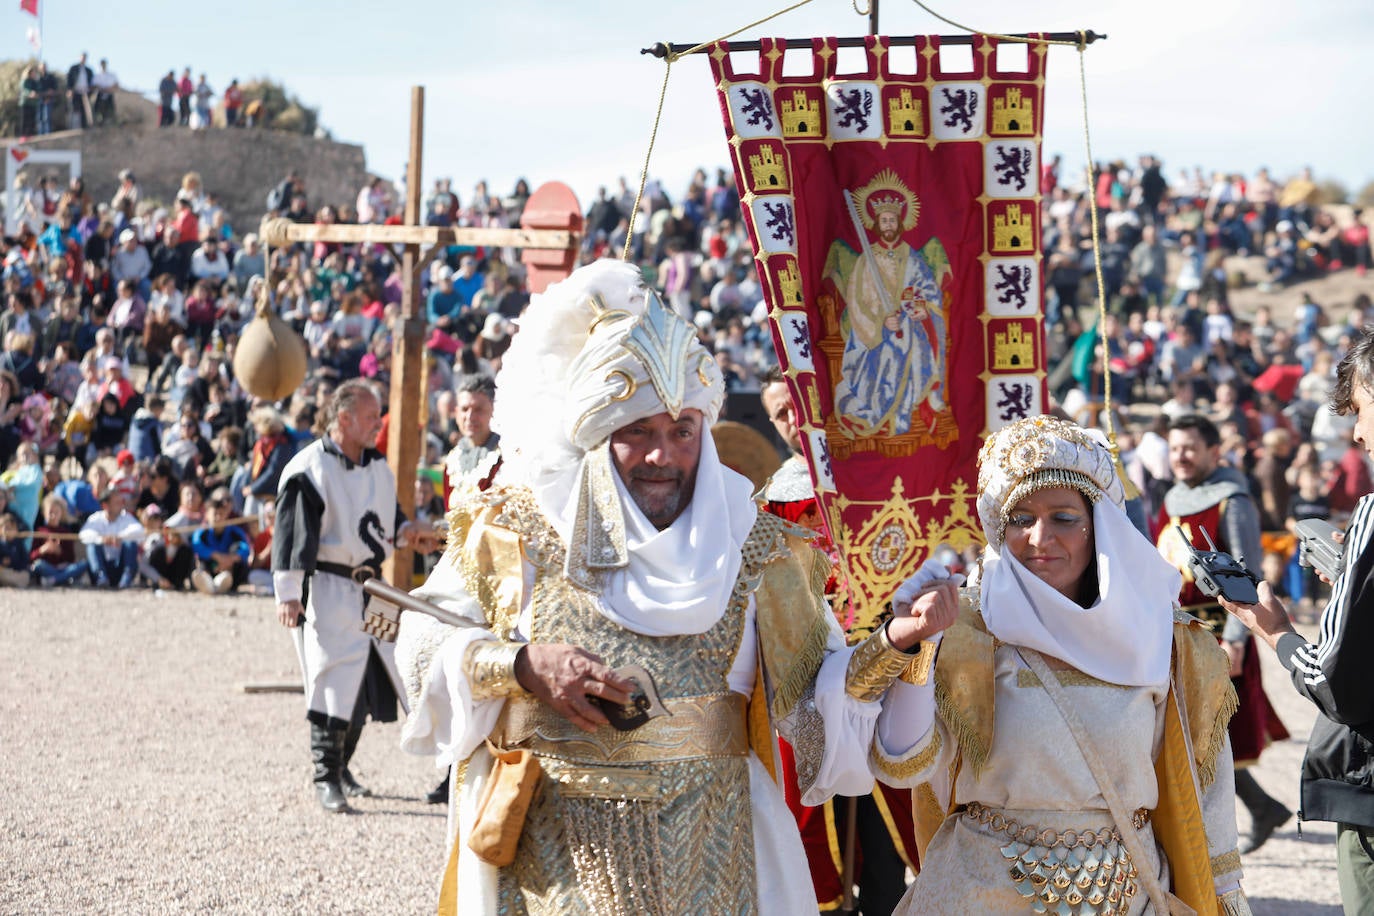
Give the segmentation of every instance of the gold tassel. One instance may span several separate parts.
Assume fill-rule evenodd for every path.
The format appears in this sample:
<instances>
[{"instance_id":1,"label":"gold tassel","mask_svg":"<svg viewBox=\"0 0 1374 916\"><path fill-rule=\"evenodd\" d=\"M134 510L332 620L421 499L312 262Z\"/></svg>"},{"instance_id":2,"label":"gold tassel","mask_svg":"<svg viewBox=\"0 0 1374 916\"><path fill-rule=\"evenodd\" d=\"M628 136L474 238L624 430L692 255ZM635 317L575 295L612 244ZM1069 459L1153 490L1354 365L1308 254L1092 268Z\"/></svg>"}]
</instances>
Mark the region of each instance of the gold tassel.
<instances>
[{"instance_id":1,"label":"gold tassel","mask_svg":"<svg viewBox=\"0 0 1374 916\"><path fill-rule=\"evenodd\" d=\"M793 658L785 675L775 683L772 709L775 720L785 718L793 709L806 689L811 685L824 658L829 632L829 624L822 618L815 621Z\"/></svg>"},{"instance_id":2,"label":"gold tassel","mask_svg":"<svg viewBox=\"0 0 1374 916\"><path fill-rule=\"evenodd\" d=\"M982 741L975 723L970 723L954 705L937 679L935 695L937 712L953 735L974 776L980 776L988 761L989 749Z\"/></svg>"},{"instance_id":3,"label":"gold tassel","mask_svg":"<svg viewBox=\"0 0 1374 916\"><path fill-rule=\"evenodd\" d=\"M1213 722L1207 745L1197 760L1199 781L1202 788L1210 787L1216 776L1217 760L1227 733L1229 721L1238 709L1238 698L1233 686L1228 683L1222 706Z\"/></svg>"}]
</instances>

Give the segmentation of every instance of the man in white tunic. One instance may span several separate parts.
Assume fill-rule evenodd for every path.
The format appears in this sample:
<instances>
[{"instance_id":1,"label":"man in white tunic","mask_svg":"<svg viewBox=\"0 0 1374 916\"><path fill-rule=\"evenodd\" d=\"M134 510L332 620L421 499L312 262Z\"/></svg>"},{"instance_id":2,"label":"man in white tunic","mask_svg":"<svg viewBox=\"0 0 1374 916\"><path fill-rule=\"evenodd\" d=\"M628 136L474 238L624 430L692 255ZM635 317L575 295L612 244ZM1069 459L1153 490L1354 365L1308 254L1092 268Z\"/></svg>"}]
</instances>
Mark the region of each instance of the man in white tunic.
<instances>
[{"instance_id":1,"label":"man in white tunic","mask_svg":"<svg viewBox=\"0 0 1374 916\"><path fill-rule=\"evenodd\" d=\"M844 689L851 652L820 596L829 564L790 523L756 510L749 481L721 466L708 430L724 396L720 371L688 325L668 310L631 265L605 260L584 268L533 301L498 378L496 416L505 462L499 483L451 512L449 550L419 594L475 624L455 629L412 613L403 615L397 657L412 702L402 746L453 767L449 858L438 911L468 914L800 914L817 910L796 828L775 783L770 724L793 741L804 800L814 805L832 792L862 793L872 786L864 761L878 704L853 698ZM492 849L469 843L496 752L531 751L542 773L524 822L500 822L517 839L510 864L491 865ZM647 669L668 712L626 732L611 727L600 703L625 704L636 684L615 669L631 664Z\"/></svg>"},{"instance_id":2,"label":"man in white tunic","mask_svg":"<svg viewBox=\"0 0 1374 916\"><path fill-rule=\"evenodd\" d=\"M362 567L377 575L398 539L410 541L417 549L433 549L434 535L404 518L397 503L394 477L380 453L371 448L381 426L379 401L367 383L356 379L340 386L332 396L327 434L299 451L283 470L278 491L272 563L279 621L292 631L302 667L310 723L314 787L321 806L332 812L347 810L346 796L365 796L369 791L356 782L347 767L368 714L376 721L395 721L397 696L402 694L392 646L362 631L365 596L353 573Z\"/></svg>"}]
</instances>

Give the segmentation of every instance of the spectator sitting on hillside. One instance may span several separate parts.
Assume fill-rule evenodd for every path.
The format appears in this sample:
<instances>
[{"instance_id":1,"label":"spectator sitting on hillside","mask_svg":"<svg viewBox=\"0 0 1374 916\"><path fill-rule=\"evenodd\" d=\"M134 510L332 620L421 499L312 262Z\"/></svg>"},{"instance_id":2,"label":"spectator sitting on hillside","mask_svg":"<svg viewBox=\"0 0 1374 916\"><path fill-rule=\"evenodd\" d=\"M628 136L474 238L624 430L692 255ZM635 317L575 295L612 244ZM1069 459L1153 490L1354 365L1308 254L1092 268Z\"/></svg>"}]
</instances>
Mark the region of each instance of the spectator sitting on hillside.
<instances>
[{"instance_id":1,"label":"spectator sitting on hillside","mask_svg":"<svg viewBox=\"0 0 1374 916\"><path fill-rule=\"evenodd\" d=\"M157 588L164 590L185 591L196 567L194 551L187 542L184 533L169 522L163 523L154 513L145 523L151 526L156 520L160 535L147 550L140 567L144 576ZM150 513L156 507L150 507Z\"/></svg>"},{"instance_id":2,"label":"spectator sitting on hillside","mask_svg":"<svg viewBox=\"0 0 1374 916\"><path fill-rule=\"evenodd\" d=\"M196 589L207 594L225 594L246 583L252 542L242 527L225 524L231 516L232 504L228 491L222 488L212 493L206 504L206 526L193 533L191 543L199 567L190 575Z\"/></svg>"},{"instance_id":3,"label":"spectator sitting on hillside","mask_svg":"<svg viewBox=\"0 0 1374 916\"><path fill-rule=\"evenodd\" d=\"M11 587L26 587L30 584L29 552L24 539L19 536L20 527L15 517L9 513L2 513L0 517L0 585Z\"/></svg>"},{"instance_id":4,"label":"spectator sitting on hillside","mask_svg":"<svg viewBox=\"0 0 1374 916\"><path fill-rule=\"evenodd\" d=\"M131 204L136 208L141 198L141 191L137 183L135 174L129 169L125 168L120 170L118 174L119 185L110 202L111 208L116 211L120 211L125 203Z\"/></svg>"},{"instance_id":5,"label":"spectator sitting on hillside","mask_svg":"<svg viewBox=\"0 0 1374 916\"><path fill-rule=\"evenodd\" d=\"M87 556L96 588L128 588L134 583L138 570L137 563L139 539L143 533L143 527L135 517L124 510L124 497L120 491L112 487L101 496L101 511L92 514L80 532L81 541L87 545Z\"/></svg>"},{"instance_id":6,"label":"spectator sitting on hillside","mask_svg":"<svg viewBox=\"0 0 1374 916\"><path fill-rule=\"evenodd\" d=\"M125 229L118 235L119 245L111 257L110 275L116 283L126 280L130 280L137 284L140 292L145 298L151 294L151 284L148 280L152 269L152 262L146 248L139 243L136 231L132 229Z\"/></svg>"},{"instance_id":7,"label":"spectator sitting on hillside","mask_svg":"<svg viewBox=\"0 0 1374 916\"><path fill-rule=\"evenodd\" d=\"M201 424L193 409L183 408L177 427L164 437L163 452L173 463L179 479L199 478L214 460L213 450L202 435Z\"/></svg>"},{"instance_id":8,"label":"spectator sitting on hillside","mask_svg":"<svg viewBox=\"0 0 1374 916\"><path fill-rule=\"evenodd\" d=\"M1265 249L1267 278L1266 283L1269 288L1286 283L1298 277L1299 269L1298 250L1295 225L1289 220L1280 220L1276 226L1276 237Z\"/></svg>"},{"instance_id":9,"label":"spectator sitting on hillside","mask_svg":"<svg viewBox=\"0 0 1374 916\"><path fill-rule=\"evenodd\" d=\"M107 318L107 325L115 331L120 346L126 353L131 341L142 340L147 309L146 302L139 293L137 283L133 280L127 279L119 282L116 288L116 295Z\"/></svg>"},{"instance_id":10,"label":"spectator sitting on hillside","mask_svg":"<svg viewBox=\"0 0 1374 916\"><path fill-rule=\"evenodd\" d=\"M172 462L164 456L159 456L152 464L136 497L136 509L142 511L156 505L163 518L172 517L180 508L179 484Z\"/></svg>"},{"instance_id":11,"label":"spectator sitting on hillside","mask_svg":"<svg viewBox=\"0 0 1374 916\"><path fill-rule=\"evenodd\" d=\"M275 499L281 473L293 455L295 450L286 429L284 418L276 409L270 406L256 408L250 417L256 436L248 468L247 481L241 492L245 500L245 511L250 515L260 511L262 505Z\"/></svg>"},{"instance_id":12,"label":"spectator sitting on hillside","mask_svg":"<svg viewBox=\"0 0 1374 916\"><path fill-rule=\"evenodd\" d=\"M230 268L228 260L221 248L220 241L212 235L207 234L200 247L192 253L190 261L190 274L193 280L222 282L229 276Z\"/></svg>"},{"instance_id":13,"label":"spectator sitting on hillside","mask_svg":"<svg viewBox=\"0 0 1374 916\"><path fill-rule=\"evenodd\" d=\"M222 486L228 486L235 475L243 469L240 455L243 438L243 430L239 427L230 425L223 428L216 435L212 444L214 455L201 479L202 486L212 489Z\"/></svg>"},{"instance_id":14,"label":"spectator sitting on hillside","mask_svg":"<svg viewBox=\"0 0 1374 916\"><path fill-rule=\"evenodd\" d=\"M111 481L110 486L120 491L125 499L125 506L133 506L139 495L142 488L142 476L132 452L127 449L122 449L115 455L116 470Z\"/></svg>"},{"instance_id":15,"label":"spectator sitting on hillside","mask_svg":"<svg viewBox=\"0 0 1374 916\"><path fill-rule=\"evenodd\" d=\"M77 559L75 549L76 541L69 536L77 532L76 526L70 522L67 504L62 497L54 493L45 498L42 505L43 520L35 529L37 535L32 542L32 548L29 555L34 583L43 587L55 586L60 587L73 583L88 572L89 567L86 561ZM46 534L59 537L42 537Z\"/></svg>"},{"instance_id":16,"label":"spectator sitting on hillside","mask_svg":"<svg viewBox=\"0 0 1374 916\"><path fill-rule=\"evenodd\" d=\"M251 277L266 277L266 267L265 258L260 245L258 237L255 233L249 233L243 237L243 244L241 248L235 255L233 261L233 274L246 290Z\"/></svg>"}]
</instances>

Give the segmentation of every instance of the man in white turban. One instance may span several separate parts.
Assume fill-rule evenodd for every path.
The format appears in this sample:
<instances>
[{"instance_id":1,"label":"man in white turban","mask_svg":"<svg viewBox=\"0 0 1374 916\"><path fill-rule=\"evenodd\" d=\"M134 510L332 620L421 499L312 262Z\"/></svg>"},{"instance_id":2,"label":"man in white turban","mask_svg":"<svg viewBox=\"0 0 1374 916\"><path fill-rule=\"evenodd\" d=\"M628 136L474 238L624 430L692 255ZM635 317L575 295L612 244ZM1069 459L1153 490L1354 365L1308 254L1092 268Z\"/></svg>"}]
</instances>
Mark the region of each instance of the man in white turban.
<instances>
[{"instance_id":1,"label":"man in white turban","mask_svg":"<svg viewBox=\"0 0 1374 916\"><path fill-rule=\"evenodd\" d=\"M448 552L418 594L475 623L473 628L451 628L415 614L404 614L397 653L412 703L402 746L453 767L449 853L439 912L556 914L815 913L797 829L775 784L772 727L796 746L803 799L814 805L832 792L864 793L872 786L865 764L877 705L862 685L873 665L906 668L912 657L876 644L853 656L821 598L829 564L793 525L757 511L748 481L720 464L709 432L725 393L719 371L690 326L668 310L631 265L601 260L533 300L497 379L495 418L506 462L496 485L453 510ZM629 677L625 665L648 672L666 712L625 730L610 726L606 713L625 710L646 676ZM522 795L514 778L523 751L538 764L538 790ZM511 798L530 799L524 820L506 811Z\"/></svg>"}]
</instances>

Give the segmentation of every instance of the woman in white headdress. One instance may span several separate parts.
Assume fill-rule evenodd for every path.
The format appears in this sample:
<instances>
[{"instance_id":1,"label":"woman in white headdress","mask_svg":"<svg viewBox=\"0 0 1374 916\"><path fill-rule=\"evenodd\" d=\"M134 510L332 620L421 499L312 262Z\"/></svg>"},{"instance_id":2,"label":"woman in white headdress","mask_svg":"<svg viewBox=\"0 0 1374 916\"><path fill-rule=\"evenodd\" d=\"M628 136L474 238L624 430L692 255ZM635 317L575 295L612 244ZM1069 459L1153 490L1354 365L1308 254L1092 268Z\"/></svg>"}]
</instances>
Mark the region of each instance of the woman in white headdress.
<instances>
[{"instance_id":1,"label":"woman in white headdress","mask_svg":"<svg viewBox=\"0 0 1374 916\"><path fill-rule=\"evenodd\" d=\"M978 588L967 588L932 560L898 590L888 634L894 646L934 660L933 677L902 676L886 691L870 758L876 777L889 784L915 787L917 835L924 844L921 869L898 913L1239 914L1250 912L1241 889L1227 721L1235 705L1224 658L1206 628L1177 610L1180 576L1138 532L1123 511L1124 493L1109 452L1099 440L1072 423L1041 417L1015 423L990 436L980 456L978 509L987 544Z\"/></svg>"}]
</instances>

